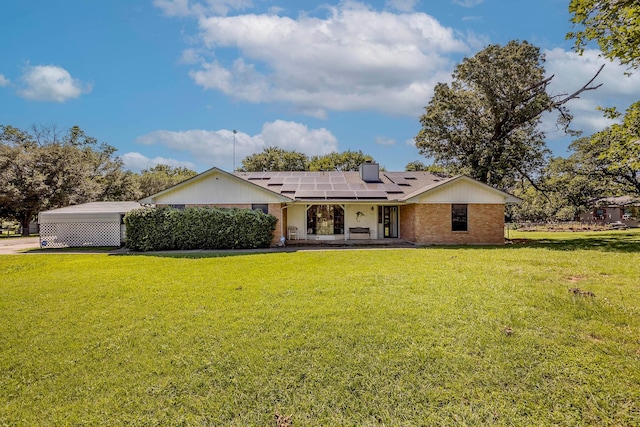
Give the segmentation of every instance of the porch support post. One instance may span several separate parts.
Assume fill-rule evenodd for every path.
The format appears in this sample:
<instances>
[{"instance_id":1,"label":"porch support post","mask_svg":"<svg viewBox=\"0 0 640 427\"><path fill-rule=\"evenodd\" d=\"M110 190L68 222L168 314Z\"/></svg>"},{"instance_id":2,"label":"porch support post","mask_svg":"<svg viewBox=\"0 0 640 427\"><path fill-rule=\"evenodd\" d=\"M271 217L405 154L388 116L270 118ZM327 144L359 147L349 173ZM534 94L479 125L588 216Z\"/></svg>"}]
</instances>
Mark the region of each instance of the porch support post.
<instances>
[{"instance_id":1,"label":"porch support post","mask_svg":"<svg viewBox=\"0 0 640 427\"><path fill-rule=\"evenodd\" d=\"M345 204L344 204L338 206L341 206L343 210L344 220L344 241L346 242L348 239L348 227L347 223L346 206Z\"/></svg>"}]
</instances>

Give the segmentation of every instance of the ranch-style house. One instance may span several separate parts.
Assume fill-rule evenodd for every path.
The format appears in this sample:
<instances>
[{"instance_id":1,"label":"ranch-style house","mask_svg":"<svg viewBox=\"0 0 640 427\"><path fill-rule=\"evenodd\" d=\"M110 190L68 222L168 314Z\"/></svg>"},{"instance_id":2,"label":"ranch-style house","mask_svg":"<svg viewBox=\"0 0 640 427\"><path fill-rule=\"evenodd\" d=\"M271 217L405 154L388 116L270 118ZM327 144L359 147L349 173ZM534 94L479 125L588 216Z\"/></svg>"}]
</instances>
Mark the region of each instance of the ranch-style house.
<instances>
[{"instance_id":1,"label":"ranch-style house","mask_svg":"<svg viewBox=\"0 0 640 427\"><path fill-rule=\"evenodd\" d=\"M272 244L277 245L284 238L290 240L315 240L396 239L423 244L504 244L505 204L520 202L518 198L465 176L445 177L428 172L382 172L377 163L368 162L361 165L359 172L227 172L215 167L181 183L141 200L141 204L178 207L229 207L259 209L276 217L278 221Z\"/></svg>"}]
</instances>

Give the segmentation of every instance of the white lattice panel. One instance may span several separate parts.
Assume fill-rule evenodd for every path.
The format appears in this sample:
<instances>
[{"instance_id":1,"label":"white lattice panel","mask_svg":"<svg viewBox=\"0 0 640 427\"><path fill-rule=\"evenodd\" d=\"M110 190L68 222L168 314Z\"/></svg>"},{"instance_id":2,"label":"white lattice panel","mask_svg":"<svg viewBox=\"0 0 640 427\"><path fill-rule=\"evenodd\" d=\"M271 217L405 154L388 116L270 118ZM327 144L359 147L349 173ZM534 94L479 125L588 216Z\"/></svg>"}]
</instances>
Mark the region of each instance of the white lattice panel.
<instances>
[{"instance_id":1,"label":"white lattice panel","mask_svg":"<svg viewBox=\"0 0 640 427\"><path fill-rule=\"evenodd\" d=\"M120 224L115 222L109 223L99 222L97 223L66 223L40 224L40 239L41 247L46 248L85 247L120 246L120 237L121 233Z\"/></svg>"}]
</instances>

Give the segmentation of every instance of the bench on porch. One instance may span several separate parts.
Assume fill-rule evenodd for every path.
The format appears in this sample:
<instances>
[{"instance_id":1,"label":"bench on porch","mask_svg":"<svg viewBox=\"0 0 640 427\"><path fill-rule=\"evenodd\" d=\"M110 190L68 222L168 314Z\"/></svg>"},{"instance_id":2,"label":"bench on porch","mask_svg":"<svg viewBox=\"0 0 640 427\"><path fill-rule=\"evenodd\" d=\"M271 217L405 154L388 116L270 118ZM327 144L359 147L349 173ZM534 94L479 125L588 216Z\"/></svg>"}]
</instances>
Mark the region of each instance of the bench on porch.
<instances>
[{"instance_id":1,"label":"bench on porch","mask_svg":"<svg viewBox=\"0 0 640 427\"><path fill-rule=\"evenodd\" d=\"M364 235L365 233L370 239L370 229L367 227L349 227L349 231L350 239L352 234L360 235L360 234Z\"/></svg>"}]
</instances>

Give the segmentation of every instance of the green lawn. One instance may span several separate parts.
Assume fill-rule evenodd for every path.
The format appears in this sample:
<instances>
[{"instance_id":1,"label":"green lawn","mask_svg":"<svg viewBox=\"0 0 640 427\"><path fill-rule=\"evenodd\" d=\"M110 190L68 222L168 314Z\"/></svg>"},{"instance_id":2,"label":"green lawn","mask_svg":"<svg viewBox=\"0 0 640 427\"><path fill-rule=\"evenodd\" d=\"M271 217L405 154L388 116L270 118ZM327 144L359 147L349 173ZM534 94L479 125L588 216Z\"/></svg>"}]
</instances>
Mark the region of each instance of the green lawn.
<instances>
[{"instance_id":1,"label":"green lawn","mask_svg":"<svg viewBox=\"0 0 640 427\"><path fill-rule=\"evenodd\" d=\"M640 425L640 231L600 233L510 233L517 243L500 247L428 248L420 249L311 251L208 257L88 254L0 255L0 425L120 425L275 426L275 415L289 416L294 426L347 425L395 426L436 425Z\"/></svg>"}]
</instances>

